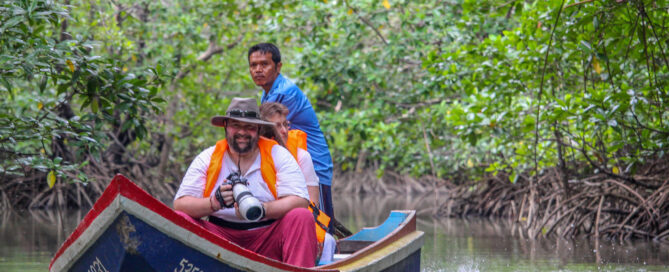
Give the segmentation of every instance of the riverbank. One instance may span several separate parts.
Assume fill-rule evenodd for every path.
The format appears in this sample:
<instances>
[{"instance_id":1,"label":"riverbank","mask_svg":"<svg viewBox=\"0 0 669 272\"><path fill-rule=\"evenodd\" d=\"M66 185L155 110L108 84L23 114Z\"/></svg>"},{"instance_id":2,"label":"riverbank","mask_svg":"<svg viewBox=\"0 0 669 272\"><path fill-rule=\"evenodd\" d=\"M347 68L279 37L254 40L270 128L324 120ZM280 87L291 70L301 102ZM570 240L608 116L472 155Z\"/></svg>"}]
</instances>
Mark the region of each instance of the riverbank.
<instances>
[{"instance_id":1,"label":"riverbank","mask_svg":"<svg viewBox=\"0 0 669 272\"><path fill-rule=\"evenodd\" d=\"M445 217L455 217L478 216L506 218L519 226L518 236L534 239L543 236L574 237L587 236L597 240L601 238L622 240L635 239L650 239L669 245L669 164L665 159L650 164L638 171L641 174L628 177L610 173L603 173L577 178L566 179L558 168L545 169L535 182L526 176L520 176L516 183L509 182L509 177L504 173L487 177L480 181L453 185L447 181L428 177L414 178L393 173L386 173L380 177L376 176L372 170L366 173L342 173L335 190L353 194L359 193L400 195L406 193L431 194L435 192L446 200L435 209L435 215Z\"/></svg>"},{"instance_id":2,"label":"riverbank","mask_svg":"<svg viewBox=\"0 0 669 272\"><path fill-rule=\"evenodd\" d=\"M575 237L583 235L594 238L603 238L623 240L632 239L650 239L669 244L669 177L669 164L666 159L654 162L638 171L639 175L628 177L608 173L565 179L558 169L546 169L535 183L529 177L521 175L515 183L511 183L505 173L487 177L477 182L460 182L456 185L448 181L429 176L417 178L388 171L379 177L374 170L358 172L335 172L333 190L340 195L354 195L363 194L401 197L409 195L435 195L440 201L431 203L430 213L443 217L483 216L504 218L519 226L518 235L533 239L542 236ZM89 208L104 189L111 177L98 176L87 184L60 182L50 189L38 178L7 182L1 189L0 209L7 209L68 207L66 208ZM142 188L159 199L171 199L179 183L161 183L154 178L130 177ZM570 172L570 177L577 176Z\"/></svg>"},{"instance_id":3,"label":"riverbank","mask_svg":"<svg viewBox=\"0 0 669 272\"><path fill-rule=\"evenodd\" d=\"M508 177L501 175L488 178L469 187L465 185L449 191L449 200L439 210L438 214L445 216L461 216L470 215L493 216L509 218L522 226L528 237L532 238L555 235L562 237L571 237L586 235L595 238L600 237L623 240L632 238L651 239L669 244L669 204L666 200L669 195L669 179L663 174L636 176L631 180L603 174L599 174L579 179L571 179L564 183L556 169L550 169L533 183L527 178L522 178L515 184L508 182Z\"/></svg>"}]
</instances>

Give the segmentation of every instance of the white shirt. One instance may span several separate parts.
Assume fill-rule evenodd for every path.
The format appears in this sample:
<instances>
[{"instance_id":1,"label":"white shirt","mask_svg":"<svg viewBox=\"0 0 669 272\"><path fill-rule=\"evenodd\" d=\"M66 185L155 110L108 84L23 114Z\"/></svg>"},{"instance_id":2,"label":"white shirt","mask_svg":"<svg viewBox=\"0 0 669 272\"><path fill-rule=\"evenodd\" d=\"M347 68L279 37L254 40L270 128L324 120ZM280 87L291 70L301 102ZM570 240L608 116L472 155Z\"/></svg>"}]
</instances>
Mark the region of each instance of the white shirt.
<instances>
[{"instance_id":1,"label":"white shirt","mask_svg":"<svg viewBox=\"0 0 669 272\"><path fill-rule=\"evenodd\" d=\"M307 186L319 186L319 180L314 168L313 162L310 154L304 149L298 148L297 157L299 166L305 178Z\"/></svg>"},{"instance_id":2,"label":"white shirt","mask_svg":"<svg viewBox=\"0 0 669 272\"><path fill-rule=\"evenodd\" d=\"M293 195L309 200L309 197L304 177L297 163L288 150L279 145L274 145L271 152L276 172L276 191L279 198L284 196ZM189 167L175 196L175 200L185 196L191 196L199 198L203 197L206 180L206 175L215 146L206 149L195 158ZM252 194L261 202L267 202L275 200L267 185L264 181L260 170L261 160L259 152L256 159L245 174L249 184L248 187ZM224 182L231 172L237 171L237 163L233 162L228 152L225 152L221 170L214 189L215 191ZM228 221L235 222L248 222L237 217L234 208L225 208L211 214Z\"/></svg>"}]
</instances>

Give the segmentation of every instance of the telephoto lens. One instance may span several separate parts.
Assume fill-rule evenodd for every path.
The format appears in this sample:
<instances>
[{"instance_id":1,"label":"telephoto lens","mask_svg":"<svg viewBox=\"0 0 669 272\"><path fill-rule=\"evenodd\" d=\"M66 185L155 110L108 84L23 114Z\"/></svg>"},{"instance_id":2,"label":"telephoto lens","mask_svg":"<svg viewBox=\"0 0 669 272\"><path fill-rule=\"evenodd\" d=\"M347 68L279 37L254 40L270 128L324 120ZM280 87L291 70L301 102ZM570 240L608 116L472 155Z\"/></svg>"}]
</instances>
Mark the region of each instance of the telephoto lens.
<instances>
[{"instance_id":1,"label":"telephoto lens","mask_svg":"<svg viewBox=\"0 0 669 272\"><path fill-rule=\"evenodd\" d=\"M260 201L252 195L252 194L244 183L240 182L233 185L233 195L238 205L241 214L246 220L253 221L257 221L261 219L264 214L264 210Z\"/></svg>"},{"instance_id":2,"label":"telephoto lens","mask_svg":"<svg viewBox=\"0 0 669 272\"><path fill-rule=\"evenodd\" d=\"M261 202L256 198L253 195L249 190L247 186L247 181L244 177L240 177L239 174L233 173L227 178L233 185L233 195L234 199L237 203L241 214L246 220L253 221L258 221L264 217L264 210Z\"/></svg>"}]
</instances>

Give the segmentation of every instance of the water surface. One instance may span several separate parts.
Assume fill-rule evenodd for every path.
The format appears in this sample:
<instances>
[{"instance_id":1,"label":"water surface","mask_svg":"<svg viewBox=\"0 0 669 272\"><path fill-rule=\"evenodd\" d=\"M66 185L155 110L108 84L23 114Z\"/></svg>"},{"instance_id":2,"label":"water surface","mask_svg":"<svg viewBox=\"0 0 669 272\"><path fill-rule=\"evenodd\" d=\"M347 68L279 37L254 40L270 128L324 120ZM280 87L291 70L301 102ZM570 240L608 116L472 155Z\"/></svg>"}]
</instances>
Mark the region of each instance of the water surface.
<instances>
[{"instance_id":1,"label":"water surface","mask_svg":"<svg viewBox=\"0 0 669 272\"><path fill-rule=\"evenodd\" d=\"M335 212L338 219L346 226L354 230L367 226L375 226L382 223L392 209L414 209L418 211L417 227L425 233L425 242L422 252L422 271L627 271L669 271L669 245L644 241L624 242L600 241L598 249L593 241L585 239L543 239L534 241L523 238L522 230L507 220L478 218L436 218L432 216L434 206L438 204L433 195L421 196L335 195ZM4 212L0 217L0 271L46 271L51 258L60 245L74 229L87 211L74 210L62 211L22 211Z\"/></svg>"},{"instance_id":2,"label":"water surface","mask_svg":"<svg viewBox=\"0 0 669 272\"><path fill-rule=\"evenodd\" d=\"M423 271L669 271L669 245L644 241L612 241L600 240L597 249L595 242L586 238L574 239L541 239L533 240L525 238L522 228L513 223L503 219L473 218L434 218L434 207L440 204L437 198L443 201L443 196L428 195L418 196L392 196L362 195L348 196L338 195L335 208L335 215L344 225L352 229L380 224L393 209L414 209L418 212L417 228L425 232L425 242L422 252L421 264Z\"/></svg>"}]
</instances>

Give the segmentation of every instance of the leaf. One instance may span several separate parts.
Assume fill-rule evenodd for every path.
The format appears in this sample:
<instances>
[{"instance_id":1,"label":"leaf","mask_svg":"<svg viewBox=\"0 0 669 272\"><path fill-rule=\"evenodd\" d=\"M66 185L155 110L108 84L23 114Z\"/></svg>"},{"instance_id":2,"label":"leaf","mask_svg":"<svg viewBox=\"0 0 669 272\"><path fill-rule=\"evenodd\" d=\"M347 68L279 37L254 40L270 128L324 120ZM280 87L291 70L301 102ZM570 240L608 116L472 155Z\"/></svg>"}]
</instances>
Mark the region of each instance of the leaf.
<instances>
[{"instance_id":1,"label":"leaf","mask_svg":"<svg viewBox=\"0 0 669 272\"><path fill-rule=\"evenodd\" d=\"M68 59L67 61L66 59L66 64L67 64L71 72L74 72L75 71L75 67L72 61Z\"/></svg>"},{"instance_id":2,"label":"leaf","mask_svg":"<svg viewBox=\"0 0 669 272\"><path fill-rule=\"evenodd\" d=\"M56 94L59 95L66 91L68 89L69 85L67 84L62 84L58 85Z\"/></svg>"},{"instance_id":3,"label":"leaf","mask_svg":"<svg viewBox=\"0 0 669 272\"><path fill-rule=\"evenodd\" d=\"M386 9L390 9L391 6L388 0L384 0L382 4L383 4L383 5Z\"/></svg>"},{"instance_id":4,"label":"leaf","mask_svg":"<svg viewBox=\"0 0 669 272\"><path fill-rule=\"evenodd\" d=\"M164 103L166 102L163 98L157 97L156 98L152 98L151 101L153 102L160 103Z\"/></svg>"},{"instance_id":5,"label":"leaf","mask_svg":"<svg viewBox=\"0 0 669 272\"><path fill-rule=\"evenodd\" d=\"M596 57L593 57L593 67L595 70L597 74L601 74L601 70L602 70L598 60Z\"/></svg>"},{"instance_id":6,"label":"leaf","mask_svg":"<svg viewBox=\"0 0 669 272\"><path fill-rule=\"evenodd\" d=\"M13 99L12 85L11 84L5 77L0 77L0 84L1 82L6 89L8 93L9 92L11 98Z\"/></svg>"},{"instance_id":7,"label":"leaf","mask_svg":"<svg viewBox=\"0 0 669 272\"><path fill-rule=\"evenodd\" d=\"M94 139L90 137L86 136L82 136L81 139L88 141L95 144L99 144L97 143L99 142Z\"/></svg>"},{"instance_id":8,"label":"leaf","mask_svg":"<svg viewBox=\"0 0 669 272\"><path fill-rule=\"evenodd\" d=\"M75 70L75 71L72 76L70 83L72 84L76 83L79 78L81 75L81 71L79 70Z\"/></svg>"},{"instance_id":9,"label":"leaf","mask_svg":"<svg viewBox=\"0 0 669 272\"><path fill-rule=\"evenodd\" d=\"M39 90L40 94L42 94L46 87L47 81L47 77L42 77L42 78L39 85Z\"/></svg>"},{"instance_id":10,"label":"leaf","mask_svg":"<svg viewBox=\"0 0 669 272\"><path fill-rule=\"evenodd\" d=\"M0 30L2 30L8 29L22 22L23 21L23 17L21 16L15 16L4 23L4 24ZM1 32L3 31L0 31Z\"/></svg>"},{"instance_id":11,"label":"leaf","mask_svg":"<svg viewBox=\"0 0 669 272\"><path fill-rule=\"evenodd\" d=\"M56 180L55 172L56 171L52 170L48 173L47 178L47 183L49 187L49 188L53 188L54 185Z\"/></svg>"},{"instance_id":12,"label":"leaf","mask_svg":"<svg viewBox=\"0 0 669 272\"><path fill-rule=\"evenodd\" d=\"M97 114L97 113L99 109L99 105L98 100L99 99L95 98L93 100L92 98L91 104L91 108L92 112Z\"/></svg>"},{"instance_id":13,"label":"leaf","mask_svg":"<svg viewBox=\"0 0 669 272\"><path fill-rule=\"evenodd\" d=\"M510 183L515 184L517 182L518 178L519 177L515 171L509 176Z\"/></svg>"},{"instance_id":14,"label":"leaf","mask_svg":"<svg viewBox=\"0 0 669 272\"><path fill-rule=\"evenodd\" d=\"M585 53L588 54L592 53L592 46L586 41L581 41L580 45L581 49L584 49Z\"/></svg>"}]
</instances>

